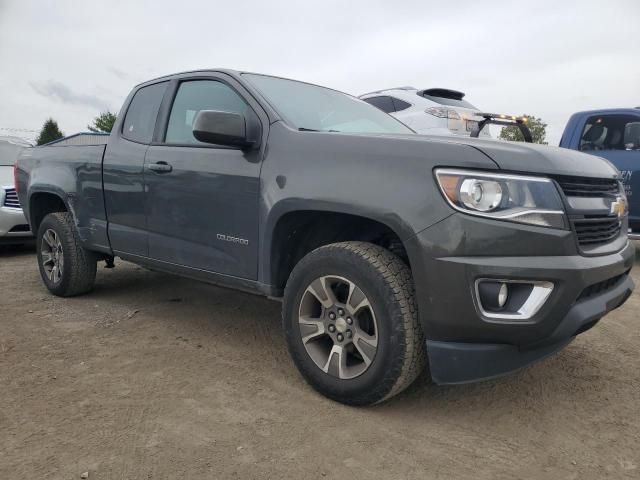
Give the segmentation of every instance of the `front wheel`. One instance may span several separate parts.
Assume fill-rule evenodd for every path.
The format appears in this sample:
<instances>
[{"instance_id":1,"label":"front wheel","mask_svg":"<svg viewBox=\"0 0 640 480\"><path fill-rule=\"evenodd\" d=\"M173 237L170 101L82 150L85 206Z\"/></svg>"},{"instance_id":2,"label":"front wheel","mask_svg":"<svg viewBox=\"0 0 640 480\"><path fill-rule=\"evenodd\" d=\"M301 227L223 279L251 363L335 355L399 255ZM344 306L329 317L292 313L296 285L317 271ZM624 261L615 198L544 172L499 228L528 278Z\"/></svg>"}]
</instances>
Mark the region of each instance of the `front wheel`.
<instances>
[{"instance_id":1,"label":"front wheel","mask_svg":"<svg viewBox=\"0 0 640 480\"><path fill-rule=\"evenodd\" d=\"M39 268L42 279L49 291L55 295L65 297L79 295L90 291L94 285L97 267L97 258L95 254L81 247L76 231L72 215L67 212L59 212L47 215L43 220L38 230L36 243Z\"/></svg>"},{"instance_id":2,"label":"front wheel","mask_svg":"<svg viewBox=\"0 0 640 480\"><path fill-rule=\"evenodd\" d=\"M396 255L378 246L362 242L344 242L321 247L305 256L295 267L286 286L283 307L283 319L289 350L296 365L306 380L323 395L340 402L352 405L368 405L386 400L409 386L423 369L425 360L423 337L417 316L410 270Z\"/></svg>"}]
</instances>

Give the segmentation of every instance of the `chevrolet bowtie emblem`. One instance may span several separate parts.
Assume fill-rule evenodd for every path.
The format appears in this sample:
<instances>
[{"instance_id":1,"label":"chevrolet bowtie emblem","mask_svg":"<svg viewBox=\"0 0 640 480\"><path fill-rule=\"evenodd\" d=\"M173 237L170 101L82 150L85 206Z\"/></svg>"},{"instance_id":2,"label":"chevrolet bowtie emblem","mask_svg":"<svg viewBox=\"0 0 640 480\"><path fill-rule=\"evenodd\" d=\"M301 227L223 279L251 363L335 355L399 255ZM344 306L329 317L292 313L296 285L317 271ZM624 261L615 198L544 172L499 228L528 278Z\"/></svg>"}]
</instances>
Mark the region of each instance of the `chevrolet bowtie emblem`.
<instances>
[{"instance_id":1,"label":"chevrolet bowtie emblem","mask_svg":"<svg viewBox=\"0 0 640 480\"><path fill-rule=\"evenodd\" d=\"M615 214L616 215L620 218L621 217L626 213L627 207L626 201L623 197L618 197L615 201L611 203L611 211L610 209L611 214Z\"/></svg>"}]
</instances>

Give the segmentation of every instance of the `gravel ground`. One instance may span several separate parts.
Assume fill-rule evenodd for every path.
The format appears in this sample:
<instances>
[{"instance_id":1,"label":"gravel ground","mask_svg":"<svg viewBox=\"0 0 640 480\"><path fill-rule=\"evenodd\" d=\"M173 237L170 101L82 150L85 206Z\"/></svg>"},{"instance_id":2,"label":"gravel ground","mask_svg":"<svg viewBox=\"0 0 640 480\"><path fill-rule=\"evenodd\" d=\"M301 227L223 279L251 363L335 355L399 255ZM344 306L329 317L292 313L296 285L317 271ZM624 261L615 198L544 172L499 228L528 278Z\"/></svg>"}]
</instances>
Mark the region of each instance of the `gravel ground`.
<instances>
[{"instance_id":1,"label":"gravel ground","mask_svg":"<svg viewBox=\"0 0 640 480\"><path fill-rule=\"evenodd\" d=\"M640 478L640 293L635 293L628 302L558 354L509 377L479 384L453 387L435 387L424 377L392 401L372 408L349 408L316 395L301 379L287 354L280 325L280 305L267 299L156 273L120 261L114 270L100 269L94 293L66 300L50 296L41 284L32 251L25 249L0 250L0 479L74 479L88 471L90 479L260 478L443 479L565 478L569 479ZM640 268L635 268L635 281L640 282Z\"/></svg>"}]
</instances>

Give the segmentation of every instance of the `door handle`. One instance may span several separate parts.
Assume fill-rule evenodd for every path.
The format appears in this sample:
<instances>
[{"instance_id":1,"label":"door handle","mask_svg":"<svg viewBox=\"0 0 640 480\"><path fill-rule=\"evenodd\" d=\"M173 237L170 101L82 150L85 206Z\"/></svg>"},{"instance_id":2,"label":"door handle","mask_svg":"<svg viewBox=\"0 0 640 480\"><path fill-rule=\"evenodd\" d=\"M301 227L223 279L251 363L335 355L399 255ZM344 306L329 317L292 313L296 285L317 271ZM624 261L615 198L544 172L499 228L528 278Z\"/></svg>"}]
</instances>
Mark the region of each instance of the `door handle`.
<instances>
[{"instance_id":1,"label":"door handle","mask_svg":"<svg viewBox=\"0 0 640 480\"><path fill-rule=\"evenodd\" d=\"M145 167L149 170L158 173L167 173L172 171L172 166L166 162L162 161L160 161L155 163L149 164Z\"/></svg>"}]
</instances>

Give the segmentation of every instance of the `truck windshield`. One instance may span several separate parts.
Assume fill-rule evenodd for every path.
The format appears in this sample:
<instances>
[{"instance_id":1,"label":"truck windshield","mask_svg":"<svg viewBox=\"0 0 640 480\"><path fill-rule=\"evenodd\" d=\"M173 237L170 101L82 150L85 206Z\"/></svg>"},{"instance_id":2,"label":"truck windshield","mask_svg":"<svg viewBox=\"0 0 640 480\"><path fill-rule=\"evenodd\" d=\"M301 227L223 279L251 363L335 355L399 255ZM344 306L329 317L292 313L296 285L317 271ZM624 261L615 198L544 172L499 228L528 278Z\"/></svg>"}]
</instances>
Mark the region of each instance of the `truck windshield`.
<instances>
[{"instance_id":1,"label":"truck windshield","mask_svg":"<svg viewBox=\"0 0 640 480\"><path fill-rule=\"evenodd\" d=\"M414 132L396 119L363 101L340 92L327 88L291 80L255 74L244 74L245 78L257 88L278 113L282 115L286 121L296 128L308 131L322 131L368 133L410 134Z\"/></svg>"}]
</instances>

